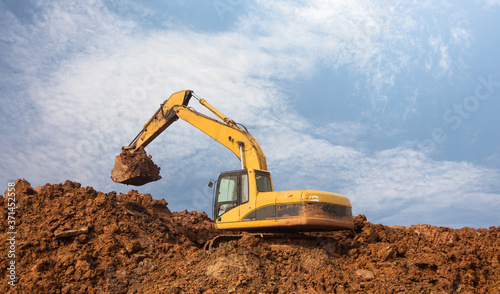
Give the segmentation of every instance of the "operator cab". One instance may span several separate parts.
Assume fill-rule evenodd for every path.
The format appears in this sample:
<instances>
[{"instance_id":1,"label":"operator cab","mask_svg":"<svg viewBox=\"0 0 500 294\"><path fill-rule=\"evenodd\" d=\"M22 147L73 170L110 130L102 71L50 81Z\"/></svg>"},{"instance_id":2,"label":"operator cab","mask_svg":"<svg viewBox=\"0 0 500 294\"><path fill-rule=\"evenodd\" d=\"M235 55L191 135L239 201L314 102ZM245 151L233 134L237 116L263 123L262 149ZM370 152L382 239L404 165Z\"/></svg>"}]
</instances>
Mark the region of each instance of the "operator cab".
<instances>
[{"instance_id":1,"label":"operator cab","mask_svg":"<svg viewBox=\"0 0 500 294\"><path fill-rule=\"evenodd\" d=\"M213 207L213 218L218 229L229 230L263 232L334 231L354 228L350 201L343 195L328 192L313 190L273 191L271 176L268 171L252 169L244 169L220 173L214 192Z\"/></svg>"},{"instance_id":2,"label":"operator cab","mask_svg":"<svg viewBox=\"0 0 500 294\"><path fill-rule=\"evenodd\" d=\"M214 198L213 214L214 220L220 220L220 217L234 208L238 207L249 202L249 194L257 192L269 192L273 191L271 177L270 173L266 171L241 169L243 170L230 171L221 173L217 181ZM257 188L256 192L250 191L252 186ZM252 207L254 204L250 204Z\"/></svg>"}]
</instances>

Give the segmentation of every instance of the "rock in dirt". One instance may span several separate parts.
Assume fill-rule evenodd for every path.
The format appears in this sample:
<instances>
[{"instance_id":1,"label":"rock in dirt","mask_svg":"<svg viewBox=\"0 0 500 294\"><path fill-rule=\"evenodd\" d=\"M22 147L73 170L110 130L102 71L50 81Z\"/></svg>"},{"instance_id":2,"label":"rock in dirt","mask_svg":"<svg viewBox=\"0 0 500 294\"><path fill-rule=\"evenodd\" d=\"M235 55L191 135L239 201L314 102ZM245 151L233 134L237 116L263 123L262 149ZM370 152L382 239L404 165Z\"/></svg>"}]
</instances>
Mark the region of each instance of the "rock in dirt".
<instances>
[{"instance_id":1,"label":"rock in dirt","mask_svg":"<svg viewBox=\"0 0 500 294\"><path fill-rule=\"evenodd\" d=\"M66 230L54 232L54 236L57 238L62 238L71 237L79 235L88 233L89 229L88 227L83 227L78 229L72 230Z\"/></svg>"},{"instance_id":2,"label":"rock in dirt","mask_svg":"<svg viewBox=\"0 0 500 294\"><path fill-rule=\"evenodd\" d=\"M356 274L362 278L362 279L366 281L370 281L374 279L375 278L374 273L368 270L360 269L356 271Z\"/></svg>"},{"instance_id":3,"label":"rock in dirt","mask_svg":"<svg viewBox=\"0 0 500 294\"><path fill-rule=\"evenodd\" d=\"M26 180L17 180L15 184L16 202L14 248L6 241L12 234L7 221L9 210L7 192L0 199L0 239L0 274L3 278L0 284L0 293L500 293L500 227L455 229L423 225L389 227L371 223L362 215L355 217L355 231L310 233L318 242L289 238L276 244L247 235L244 239L228 241L209 251L203 249L203 243L223 233L216 230L206 214L192 211L170 212L166 200L154 200L151 195L132 190L126 194L104 193L71 181L60 184L49 184L33 189ZM8 285L8 264L15 262L15 287ZM16 255L8 257L11 250Z\"/></svg>"}]
</instances>

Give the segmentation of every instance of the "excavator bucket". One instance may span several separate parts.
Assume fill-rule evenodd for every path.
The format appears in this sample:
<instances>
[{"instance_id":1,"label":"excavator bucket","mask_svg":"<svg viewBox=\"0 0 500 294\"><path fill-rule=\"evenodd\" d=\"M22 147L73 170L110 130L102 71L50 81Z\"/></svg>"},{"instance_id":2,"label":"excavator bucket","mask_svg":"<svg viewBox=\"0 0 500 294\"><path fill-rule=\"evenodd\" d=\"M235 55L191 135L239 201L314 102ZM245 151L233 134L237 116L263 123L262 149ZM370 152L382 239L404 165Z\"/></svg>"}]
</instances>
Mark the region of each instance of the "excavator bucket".
<instances>
[{"instance_id":1,"label":"excavator bucket","mask_svg":"<svg viewBox=\"0 0 500 294\"><path fill-rule=\"evenodd\" d=\"M111 178L114 182L136 186L140 186L161 179L160 172L160 168L152 161L151 156L148 156L143 148L133 151L123 150L115 159L115 165L112 170L111 174Z\"/></svg>"}]
</instances>

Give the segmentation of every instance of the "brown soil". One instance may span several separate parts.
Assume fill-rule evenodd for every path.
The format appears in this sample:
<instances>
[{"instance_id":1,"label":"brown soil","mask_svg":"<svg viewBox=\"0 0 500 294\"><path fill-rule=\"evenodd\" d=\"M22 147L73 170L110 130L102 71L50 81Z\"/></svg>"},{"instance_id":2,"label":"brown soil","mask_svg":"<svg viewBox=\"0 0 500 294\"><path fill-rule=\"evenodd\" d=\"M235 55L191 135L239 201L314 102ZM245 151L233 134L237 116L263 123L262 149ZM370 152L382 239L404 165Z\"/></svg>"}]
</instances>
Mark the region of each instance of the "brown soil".
<instances>
[{"instance_id":1,"label":"brown soil","mask_svg":"<svg viewBox=\"0 0 500 294\"><path fill-rule=\"evenodd\" d=\"M242 239L225 242L208 252L203 249L203 243L222 232L214 229L211 221L204 212L170 212L164 200L155 200L148 194L141 194L134 190L127 194L103 193L70 181L64 183L33 188L24 180L17 180L15 187L16 203L14 228L8 226L8 193L0 199L2 220L0 224L0 257L0 293L500 293L500 227L452 229L427 225L416 225L409 227L390 227L369 223L363 215L355 217L355 231L316 233L309 239L290 238L271 242L246 234ZM15 260L15 287L8 285L10 260ZM7 240L15 233L15 258L9 258L8 253L12 248Z\"/></svg>"},{"instance_id":2,"label":"brown soil","mask_svg":"<svg viewBox=\"0 0 500 294\"><path fill-rule=\"evenodd\" d=\"M132 153L131 151L123 150L115 159L115 165L112 170L111 179L115 182L131 185L140 186L150 182L156 181L161 179L160 172L160 168L152 160L151 155L148 156L143 148L139 148Z\"/></svg>"}]
</instances>

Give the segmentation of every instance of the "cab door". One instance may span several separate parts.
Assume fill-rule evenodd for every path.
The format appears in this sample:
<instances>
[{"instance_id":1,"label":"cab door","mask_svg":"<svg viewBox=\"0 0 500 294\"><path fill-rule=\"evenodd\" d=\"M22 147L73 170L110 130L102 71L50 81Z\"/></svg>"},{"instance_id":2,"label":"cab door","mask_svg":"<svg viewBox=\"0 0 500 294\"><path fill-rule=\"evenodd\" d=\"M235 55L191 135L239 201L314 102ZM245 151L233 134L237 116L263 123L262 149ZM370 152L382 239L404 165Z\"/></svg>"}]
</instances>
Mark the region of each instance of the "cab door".
<instances>
[{"instance_id":1,"label":"cab door","mask_svg":"<svg viewBox=\"0 0 500 294\"><path fill-rule=\"evenodd\" d=\"M238 207L238 188L239 176L236 174L222 174L219 178L216 193L214 205L214 219L221 222L228 221L234 221L239 219L239 211L233 208Z\"/></svg>"},{"instance_id":2,"label":"cab door","mask_svg":"<svg viewBox=\"0 0 500 294\"><path fill-rule=\"evenodd\" d=\"M223 173L219 176L214 203L214 219L218 222L231 222L240 221L240 216L244 216L255 206L249 202L249 183L247 170L241 170Z\"/></svg>"}]
</instances>

